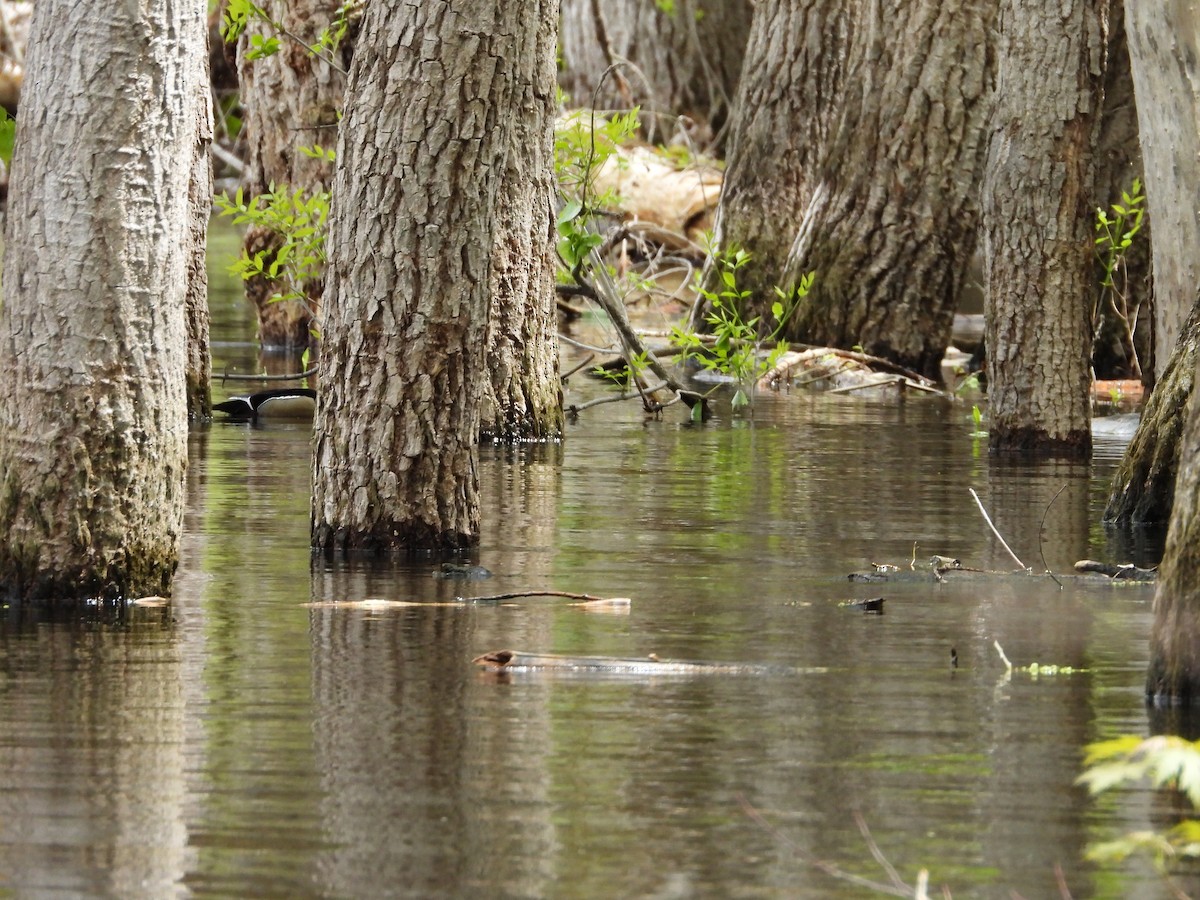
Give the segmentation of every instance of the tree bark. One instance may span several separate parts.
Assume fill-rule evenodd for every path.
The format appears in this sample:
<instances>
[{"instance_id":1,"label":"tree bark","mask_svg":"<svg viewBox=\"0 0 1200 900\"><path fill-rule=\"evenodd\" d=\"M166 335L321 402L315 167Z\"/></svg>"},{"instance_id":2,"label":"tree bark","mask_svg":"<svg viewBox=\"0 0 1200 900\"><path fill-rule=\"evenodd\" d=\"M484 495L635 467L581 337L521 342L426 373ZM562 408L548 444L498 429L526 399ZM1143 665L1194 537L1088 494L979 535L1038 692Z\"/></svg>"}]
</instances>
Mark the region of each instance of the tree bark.
<instances>
[{"instance_id":1,"label":"tree bark","mask_svg":"<svg viewBox=\"0 0 1200 900\"><path fill-rule=\"evenodd\" d=\"M1193 302L1200 276L1200 212L1195 201L1196 186L1200 183L1200 157L1194 152L1200 125L1200 13L1191 3L1169 0L1159 3L1127 2L1125 14L1145 175L1147 215L1155 234L1152 249L1154 288L1154 373L1161 378Z\"/></svg>"},{"instance_id":2,"label":"tree bark","mask_svg":"<svg viewBox=\"0 0 1200 900\"><path fill-rule=\"evenodd\" d=\"M813 288L789 322L784 335L791 340L864 350L938 379L955 308L975 242L977 211L974 204L986 142L983 125L991 79L988 46L994 4L976 0L906 0L885 12L877 0L837 4L808 0L761 0L755 12L732 127L731 146L716 230L721 247L741 246L753 255L739 275L739 286L753 291L751 314L770 314L775 285L788 289L809 271L816 273Z\"/></svg>"},{"instance_id":3,"label":"tree bark","mask_svg":"<svg viewBox=\"0 0 1200 900\"><path fill-rule=\"evenodd\" d=\"M185 319L187 336L186 397L189 420L211 417L212 410L207 258L207 231L212 210L213 182L210 150L214 126L208 71L209 57L207 53L200 64L203 81L193 86L198 93L194 158L188 198L188 219L189 233L186 246L190 247L186 277ZM207 48L208 30L206 26L203 46Z\"/></svg>"},{"instance_id":4,"label":"tree bark","mask_svg":"<svg viewBox=\"0 0 1200 900\"><path fill-rule=\"evenodd\" d=\"M1103 267L1098 258L1093 263L1093 324L1092 365L1097 379L1140 378L1148 388L1154 384L1153 301L1151 270L1151 231L1148 219L1143 217L1141 229L1125 253L1120 272L1115 273L1115 292L1102 289ZM1138 129L1138 120L1126 30L1123 0L1110 2L1108 47L1100 128L1096 158L1095 205L1111 213L1111 205L1121 202L1122 192L1131 192L1135 180L1145 183Z\"/></svg>"},{"instance_id":5,"label":"tree bark","mask_svg":"<svg viewBox=\"0 0 1200 900\"><path fill-rule=\"evenodd\" d=\"M983 194L985 300L990 449L994 452L1040 452L1083 457L1090 455L1090 327L1088 306L1094 269L1094 159L1103 89L1107 0L1076 0L1066 3L1043 0L1008 0L1000 5L997 56L999 86Z\"/></svg>"},{"instance_id":6,"label":"tree bark","mask_svg":"<svg viewBox=\"0 0 1200 900\"><path fill-rule=\"evenodd\" d=\"M566 0L562 3L561 38L563 65L560 81L575 106L623 110L639 104L646 113L647 138L667 142L676 129L675 116L686 115L701 128L688 133L705 145L726 123L736 90L753 11L752 0L676 0L669 9L651 0ZM613 63L626 63L612 72L603 77Z\"/></svg>"},{"instance_id":7,"label":"tree bark","mask_svg":"<svg viewBox=\"0 0 1200 900\"><path fill-rule=\"evenodd\" d=\"M1151 633L1151 657L1147 680L1147 694L1156 701L1188 704L1200 701L1200 409L1193 394L1187 413L1187 422L1182 441L1182 464L1179 468L1165 549L1154 604L1154 620ZM1191 379L1195 378L1195 365L1190 369Z\"/></svg>"},{"instance_id":8,"label":"tree bark","mask_svg":"<svg viewBox=\"0 0 1200 900\"><path fill-rule=\"evenodd\" d=\"M440 0L419 4L380 1L368 7L351 71L339 153L322 324L321 390L315 424L312 541L322 551L460 549L477 540L480 516L475 458L486 372L483 355L488 313L498 177L505 165L509 117L527 114L512 107L512 83L517 51L530 52L536 42L513 37L537 26L520 5L493 0Z\"/></svg>"},{"instance_id":9,"label":"tree bark","mask_svg":"<svg viewBox=\"0 0 1200 900\"><path fill-rule=\"evenodd\" d=\"M1200 358L1200 300L1185 323L1174 353L1146 403L1134 438L1126 450L1114 479L1104 516L1105 522L1128 526L1164 525L1170 521L1185 422L1183 411L1188 409L1193 390L1196 368Z\"/></svg>"},{"instance_id":10,"label":"tree bark","mask_svg":"<svg viewBox=\"0 0 1200 900\"><path fill-rule=\"evenodd\" d=\"M554 264L554 208L553 129L556 104L555 75L557 0L543 0L525 5L531 24L515 37L530 44L516 49L512 107L523 111L508 134L506 167L497 192L497 229L492 258L491 300L486 343L489 375L481 422L481 436L495 441L550 440L561 436L563 425L562 391L559 376Z\"/></svg>"},{"instance_id":11,"label":"tree bark","mask_svg":"<svg viewBox=\"0 0 1200 900\"><path fill-rule=\"evenodd\" d=\"M177 561L183 515L187 441L185 306L196 239L189 191L202 141L205 29L203 4L182 5L161 0L103 6L46 0L35 8L10 194L0 332L0 374L6 386L0 402L0 592L10 600L63 601L166 593Z\"/></svg>"},{"instance_id":12,"label":"tree bark","mask_svg":"<svg viewBox=\"0 0 1200 900\"><path fill-rule=\"evenodd\" d=\"M255 18L238 41L238 72L244 116L246 144L246 167L243 174L243 189L249 198L267 192L273 184L290 193L300 189L306 196L329 191L334 172L329 162L304 155L299 147L335 147L346 82L343 73L287 36L280 36L282 50L268 57L251 60L245 58L252 36L278 36L273 30ZM258 312L260 341L271 348L307 348L323 287L322 278L294 287L305 295L304 301L271 302L271 298L281 292L279 283L255 276L245 282L246 296ZM340 0L266 0L260 4L270 17L292 34L311 42L336 18ZM283 244L279 234L254 226L245 235L244 248L251 256L263 250L273 252ZM348 42L340 49L338 61L345 69L350 55Z\"/></svg>"}]
</instances>

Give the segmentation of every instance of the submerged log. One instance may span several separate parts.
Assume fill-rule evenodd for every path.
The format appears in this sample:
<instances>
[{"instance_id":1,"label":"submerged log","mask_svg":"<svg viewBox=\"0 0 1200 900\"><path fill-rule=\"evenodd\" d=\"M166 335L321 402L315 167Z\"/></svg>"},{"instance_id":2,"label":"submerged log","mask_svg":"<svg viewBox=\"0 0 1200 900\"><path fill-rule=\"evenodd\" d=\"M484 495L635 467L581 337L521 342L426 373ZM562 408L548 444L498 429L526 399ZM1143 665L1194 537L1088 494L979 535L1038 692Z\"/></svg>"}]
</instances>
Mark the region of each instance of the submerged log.
<instances>
[{"instance_id":1,"label":"submerged log","mask_svg":"<svg viewBox=\"0 0 1200 900\"><path fill-rule=\"evenodd\" d=\"M1119 584L1133 585L1153 583L1157 574L1156 570L1139 568L1130 564L1116 565L1085 560L1075 563L1076 574L1037 573L1018 570L1005 572L958 567L941 567L908 569L880 568L848 574L847 580L854 583L972 583L984 585L990 583L1018 578L1051 580L1084 585Z\"/></svg>"},{"instance_id":2,"label":"submerged log","mask_svg":"<svg viewBox=\"0 0 1200 900\"><path fill-rule=\"evenodd\" d=\"M793 667L752 664L668 660L661 660L653 655L641 658L599 657L528 653L514 650L498 650L476 657L472 663L488 671L496 672L519 671L549 671L579 674L654 675L748 674L753 675L816 673L827 671L823 668L799 669Z\"/></svg>"}]
</instances>

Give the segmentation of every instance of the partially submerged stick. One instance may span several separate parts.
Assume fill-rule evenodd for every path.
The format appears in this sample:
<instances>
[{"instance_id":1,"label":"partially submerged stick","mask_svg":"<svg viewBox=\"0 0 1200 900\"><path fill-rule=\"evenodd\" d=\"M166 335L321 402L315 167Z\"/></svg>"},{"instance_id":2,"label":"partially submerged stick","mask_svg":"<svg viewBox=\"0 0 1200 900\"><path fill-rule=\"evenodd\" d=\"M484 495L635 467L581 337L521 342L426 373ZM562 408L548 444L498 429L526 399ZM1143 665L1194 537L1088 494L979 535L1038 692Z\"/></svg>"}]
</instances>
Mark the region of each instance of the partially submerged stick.
<instances>
[{"instance_id":1,"label":"partially submerged stick","mask_svg":"<svg viewBox=\"0 0 1200 900\"><path fill-rule=\"evenodd\" d=\"M969 491L976 503L988 526L1004 548L1021 569L1029 571L1028 567L1018 558L998 531L993 523L976 492L973 488L969 488Z\"/></svg>"},{"instance_id":2,"label":"partially submerged stick","mask_svg":"<svg viewBox=\"0 0 1200 900\"><path fill-rule=\"evenodd\" d=\"M591 603L604 603L616 605L631 605L631 598L617 597L607 598L581 593L550 590L530 590L475 597L457 597L457 601L463 603L473 603L496 602L509 599L538 596L552 596L569 598Z\"/></svg>"}]
</instances>

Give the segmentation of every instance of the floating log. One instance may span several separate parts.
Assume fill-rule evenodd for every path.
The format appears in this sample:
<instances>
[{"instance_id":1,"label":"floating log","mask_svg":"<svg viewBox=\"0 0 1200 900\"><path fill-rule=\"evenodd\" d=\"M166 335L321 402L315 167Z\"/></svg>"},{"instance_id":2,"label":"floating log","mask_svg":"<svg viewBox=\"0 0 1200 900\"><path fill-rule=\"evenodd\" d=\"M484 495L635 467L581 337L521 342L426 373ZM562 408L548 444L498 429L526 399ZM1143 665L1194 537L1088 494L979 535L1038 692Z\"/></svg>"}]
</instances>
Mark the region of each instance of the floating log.
<instances>
[{"instance_id":1,"label":"floating log","mask_svg":"<svg viewBox=\"0 0 1200 900\"><path fill-rule=\"evenodd\" d=\"M790 667L732 663L662 660L653 655L641 658L574 656L530 653L505 649L484 654L472 660L475 665L492 672L521 672L542 671L579 674L603 674L648 676L663 675L748 674L796 674L802 671L815 673L827 671L823 668L802 670Z\"/></svg>"},{"instance_id":2,"label":"floating log","mask_svg":"<svg viewBox=\"0 0 1200 900\"><path fill-rule=\"evenodd\" d=\"M1146 569L1138 567L1132 564L1123 564L1119 565L1084 559L1074 563L1075 570L1082 573L1096 573L1115 580L1125 580L1141 582L1150 582L1155 580L1157 576L1157 568Z\"/></svg>"}]
</instances>

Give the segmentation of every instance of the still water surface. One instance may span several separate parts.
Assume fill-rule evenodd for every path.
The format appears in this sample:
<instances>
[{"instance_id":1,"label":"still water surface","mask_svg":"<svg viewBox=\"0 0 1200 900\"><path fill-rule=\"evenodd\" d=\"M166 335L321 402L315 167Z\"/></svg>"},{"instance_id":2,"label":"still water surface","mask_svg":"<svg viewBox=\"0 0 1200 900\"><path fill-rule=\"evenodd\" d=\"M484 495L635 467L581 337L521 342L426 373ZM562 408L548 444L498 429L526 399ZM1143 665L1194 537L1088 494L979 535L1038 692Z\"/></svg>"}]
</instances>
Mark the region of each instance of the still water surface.
<instances>
[{"instance_id":1,"label":"still water surface","mask_svg":"<svg viewBox=\"0 0 1200 900\"><path fill-rule=\"evenodd\" d=\"M1082 556L1124 560L1139 552L1096 526L1119 448L1103 447L1092 464L995 462L972 437L969 408L921 398L898 403L799 395L762 397L751 424L722 417L702 427L643 419L630 404L586 410L560 447L485 448L481 465L485 529L477 560L496 574L486 582L437 579L433 563L314 563L308 550L309 428L207 424L193 430L186 546L171 610L136 610L124 622L50 622L11 617L0 625L0 897L184 897L838 898L876 896L811 864L814 857L856 875L887 881L855 821L860 815L881 851L911 884L921 866L957 897L1057 897L1056 866L1075 897L1166 897L1165 885L1142 864L1101 871L1080 859L1088 842L1167 822L1164 799L1139 790L1092 802L1073 784L1086 742L1149 728L1141 694L1152 593L1144 588L1083 587L1027 578L981 584L849 584L847 572L939 553L986 569L1012 566L967 493L973 486L1024 563L1064 573ZM503 647L546 652L737 661L825 669L802 675L607 678L480 674L469 660ZM522 589L553 589L634 599L628 615L591 614L553 597L461 606L434 603ZM1037 661L1088 670L1058 677L1005 676L993 640L1019 665ZM427 604L374 610L319 605L371 597ZM882 594L886 615L866 616L838 604ZM579 383L574 400L604 389Z\"/></svg>"}]
</instances>

